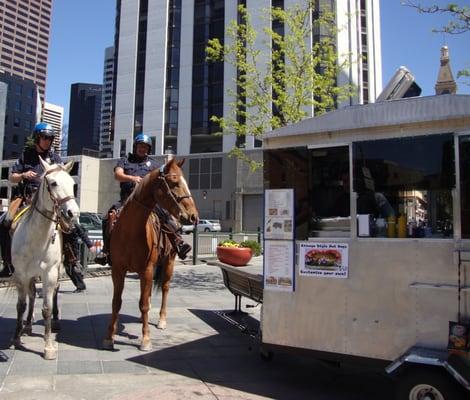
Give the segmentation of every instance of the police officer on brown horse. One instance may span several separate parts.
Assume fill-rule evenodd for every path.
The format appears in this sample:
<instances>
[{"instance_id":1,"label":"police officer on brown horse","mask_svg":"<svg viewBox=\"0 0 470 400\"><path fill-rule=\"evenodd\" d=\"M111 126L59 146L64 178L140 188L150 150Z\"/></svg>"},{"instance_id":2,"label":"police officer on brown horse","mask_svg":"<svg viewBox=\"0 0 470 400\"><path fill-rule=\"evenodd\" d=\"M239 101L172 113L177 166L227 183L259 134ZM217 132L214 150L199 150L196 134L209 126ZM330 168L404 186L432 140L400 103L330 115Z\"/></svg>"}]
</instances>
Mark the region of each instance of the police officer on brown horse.
<instances>
[{"instance_id":1,"label":"police officer on brown horse","mask_svg":"<svg viewBox=\"0 0 470 400\"><path fill-rule=\"evenodd\" d=\"M108 224L112 224L116 214L137 185L142 179L146 175L153 170L159 168L157 162L149 157L152 147L152 141L146 134L140 133L135 137L133 145L133 153L129 153L128 156L120 159L114 169L114 176L116 180L120 182L120 201L112 206L108 212L108 216L103 221L103 228L104 248L102 253L97 256L95 262L104 265L109 261L109 228ZM190 245L184 242L180 234L180 228L167 211L157 206L155 211L159 218L161 223L165 228L163 231L167 234L180 259L185 259L188 252L192 249Z\"/></svg>"}]
</instances>

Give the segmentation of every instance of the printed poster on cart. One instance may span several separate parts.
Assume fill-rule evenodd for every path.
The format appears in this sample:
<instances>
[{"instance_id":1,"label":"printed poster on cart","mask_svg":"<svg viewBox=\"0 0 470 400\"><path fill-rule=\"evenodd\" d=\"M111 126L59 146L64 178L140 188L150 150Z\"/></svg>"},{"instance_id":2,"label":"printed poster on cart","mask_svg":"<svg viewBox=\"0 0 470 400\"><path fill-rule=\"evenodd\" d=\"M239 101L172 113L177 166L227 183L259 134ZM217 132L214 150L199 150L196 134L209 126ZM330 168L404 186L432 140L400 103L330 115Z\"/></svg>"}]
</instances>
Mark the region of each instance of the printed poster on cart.
<instances>
[{"instance_id":1,"label":"printed poster on cart","mask_svg":"<svg viewBox=\"0 0 470 400\"><path fill-rule=\"evenodd\" d=\"M348 243L324 243L307 242L300 243L299 258L299 275L304 276L340 278L348 278L348 261L349 247Z\"/></svg>"},{"instance_id":2,"label":"printed poster on cart","mask_svg":"<svg viewBox=\"0 0 470 400\"><path fill-rule=\"evenodd\" d=\"M269 190L265 190L265 212L264 219L265 223L264 228L264 239L293 240L294 236L294 189L271 189Z\"/></svg>"},{"instance_id":3,"label":"printed poster on cart","mask_svg":"<svg viewBox=\"0 0 470 400\"><path fill-rule=\"evenodd\" d=\"M292 241L272 240L265 240L264 245L264 290L269 290L290 292L294 291L294 249Z\"/></svg>"}]
</instances>

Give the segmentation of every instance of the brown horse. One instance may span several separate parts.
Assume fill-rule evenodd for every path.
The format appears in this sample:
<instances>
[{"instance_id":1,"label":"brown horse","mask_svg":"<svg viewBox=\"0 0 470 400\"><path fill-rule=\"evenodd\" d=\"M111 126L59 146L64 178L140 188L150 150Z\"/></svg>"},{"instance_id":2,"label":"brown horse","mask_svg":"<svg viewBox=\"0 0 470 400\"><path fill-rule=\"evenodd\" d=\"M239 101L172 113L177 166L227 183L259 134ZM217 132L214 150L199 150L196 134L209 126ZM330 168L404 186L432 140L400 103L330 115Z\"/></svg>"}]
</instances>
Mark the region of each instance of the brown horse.
<instances>
[{"instance_id":1,"label":"brown horse","mask_svg":"<svg viewBox=\"0 0 470 400\"><path fill-rule=\"evenodd\" d=\"M184 160L177 162L174 158L161 169L154 170L145 176L135 189L124 205L110 237L110 247L112 270L112 277L114 289L112 305L112 315L107 334L103 344L105 349L113 349L113 337L116 332L118 316L122 302L122 295L126 272L134 272L139 275L141 290L139 305L142 323L142 341L139 349L146 351L151 350L152 346L149 334L148 317L152 287L154 268L158 261L159 268L163 268L161 275L162 301L161 305L159 327L163 329L166 325L166 307L170 281L173 273L174 262L176 253L168 242L167 236L162 234L158 220L153 211L157 204L183 223L195 224L198 219L198 212L181 169ZM165 250L160 252L162 245Z\"/></svg>"}]
</instances>

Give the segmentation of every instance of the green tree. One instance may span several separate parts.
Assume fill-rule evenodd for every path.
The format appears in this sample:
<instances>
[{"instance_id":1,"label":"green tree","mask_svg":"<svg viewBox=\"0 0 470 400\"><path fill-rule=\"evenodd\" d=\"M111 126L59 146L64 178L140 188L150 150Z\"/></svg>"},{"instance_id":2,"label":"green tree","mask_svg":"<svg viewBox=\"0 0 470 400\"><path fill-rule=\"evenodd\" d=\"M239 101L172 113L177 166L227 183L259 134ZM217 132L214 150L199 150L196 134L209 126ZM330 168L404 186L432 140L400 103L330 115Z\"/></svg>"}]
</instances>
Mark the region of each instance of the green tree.
<instances>
[{"instance_id":1,"label":"green tree","mask_svg":"<svg viewBox=\"0 0 470 400\"><path fill-rule=\"evenodd\" d=\"M470 31L470 8L467 6L463 6L453 3L448 3L444 5L430 4L432 5L423 5L423 3L410 0L402 0L403 5L415 8L419 13L434 14L441 14L448 15L450 19L447 24L439 28L434 28L432 31L449 34L463 34ZM470 70L469 68L458 71L457 78L465 77L470 78ZM470 84L467 80L466 84Z\"/></svg>"},{"instance_id":2,"label":"green tree","mask_svg":"<svg viewBox=\"0 0 470 400\"><path fill-rule=\"evenodd\" d=\"M286 125L298 122L311 114L308 110L314 109L315 115L319 115L335 108L338 103L352 95L354 89L349 85L338 85L338 76L346 66L347 61L338 61L336 46L337 33L334 13L323 10L319 13L314 7L314 1L307 0L303 6L297 5L287 9L273 8L263 12L268 23L261 33L252 25L252 18L244 6L239 6L239 22L232 20L227 30L229 40L223 45L219 39L210 39L206 51L209 62L226 61L237 68L236 84L237 90L226 90L229 97L234 99L230 104L232 111L228 116L222 117L212 116L211 120L218 123L223 133L234 134L241 138L251 135L260 139L264 133ZM260 165L249 158L240 147L235 146L230 153L248 162L253 170ZM273 25L284 29L272 29ZM313 44L312 37L318 38ZM271 55L266 60L266 53Z\"/></svg>"},{"instance_id":3,"label":"green tree","mask_svg":"<svg viewBox=\"0 0 470 400\"><path fill-rule=\"evenodd\" d=\"M25 144L24 147L27 148L34 148L35 146L33 135L32 134L28 136L27 136L25 140Z\"/></svg>"}]
</instances>

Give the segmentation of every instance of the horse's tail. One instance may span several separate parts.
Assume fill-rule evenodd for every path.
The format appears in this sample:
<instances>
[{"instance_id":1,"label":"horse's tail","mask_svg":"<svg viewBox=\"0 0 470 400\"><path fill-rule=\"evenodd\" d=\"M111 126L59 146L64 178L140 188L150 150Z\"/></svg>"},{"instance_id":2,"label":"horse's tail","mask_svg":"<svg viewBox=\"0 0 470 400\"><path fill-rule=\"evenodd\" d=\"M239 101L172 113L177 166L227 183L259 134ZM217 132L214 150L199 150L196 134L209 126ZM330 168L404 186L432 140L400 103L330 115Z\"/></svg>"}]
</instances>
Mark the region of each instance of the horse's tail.
<instances>
[{"instance_id":1,"label":"horse's tail","mask_svg":"<svg viewBox=\"0 0 470 400\"><path fill-rule=\"evenodd\" d=\"M162 264L159 260L154 268L153 285L153 289L156 293L157 292L162 289L163 275L163 268Z\"/></svg>"}]
</instances>

